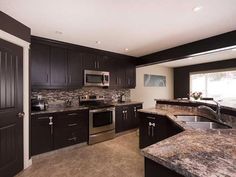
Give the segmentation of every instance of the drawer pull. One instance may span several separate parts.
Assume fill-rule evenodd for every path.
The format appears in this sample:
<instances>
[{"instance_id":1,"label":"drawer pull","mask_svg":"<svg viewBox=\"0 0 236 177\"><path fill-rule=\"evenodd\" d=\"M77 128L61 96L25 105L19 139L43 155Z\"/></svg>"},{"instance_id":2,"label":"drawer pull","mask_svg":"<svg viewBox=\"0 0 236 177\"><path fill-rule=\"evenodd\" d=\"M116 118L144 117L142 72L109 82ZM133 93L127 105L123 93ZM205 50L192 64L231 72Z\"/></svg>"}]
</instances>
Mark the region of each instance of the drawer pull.
<instances>
[{"instance_id":1,"label":"drawer pull","mask_svg":"<svg viewBox=\"0 0 236 177\"><path fill-rule=\"evenodd\" d=\"M71 123L73 124L68 124L69 127L77 126L79 124L75 123Z\"/></svg>"},{"instance_id":2,"label":"drawer pull","mask_svg":"<svg viewBox=\"0 0 236 177\"><path fill-rule=\"evenodd\" d=\"M157 118L154 117L148 116L145 118L150 119L156 120L155 119Z\"/></svg>"},{"instance_id":3,"label":"drawer pull","mask_svg":"<svg viewBox=\"0 0 236 177\"><path fill-rule=\"evenodd\" d=\"M75 116L79 114L77 113L72 113L68 114L68 116Z\"/></svg>"},{"instance_id":4,"label":"drawer pull","mask_svg":"<svg viewBox=\"0 0 236 177\"><path fill-rule=\"evenodd\" d=\"M71 141L76 141L77 139L77 137L72 137L74 138L69 138L66 140Z\"/></svg>"},{"instance_id":5,"label":"drawer pull","mask_svg":"<svg viewBox=\"0 0 236 177\"><path fill-rule=\"evenodd\" d=\"M49 119L49 117L38 117L38 121L39 120Z\"/></svg>"}]
</instances>

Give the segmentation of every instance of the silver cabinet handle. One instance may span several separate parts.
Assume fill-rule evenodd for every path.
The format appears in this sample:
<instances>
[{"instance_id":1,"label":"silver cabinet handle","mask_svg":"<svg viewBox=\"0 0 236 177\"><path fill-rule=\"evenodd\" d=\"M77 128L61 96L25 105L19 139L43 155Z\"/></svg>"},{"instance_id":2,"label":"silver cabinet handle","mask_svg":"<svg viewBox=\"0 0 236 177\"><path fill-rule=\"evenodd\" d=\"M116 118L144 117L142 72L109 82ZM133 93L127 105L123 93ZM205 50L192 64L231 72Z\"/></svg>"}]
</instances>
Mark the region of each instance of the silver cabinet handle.
<instances>
[{"instance_id":1,"label":"silver cabinet handle","mask_svg":"<svg viewBox=\"0 0 236 177\"><path fill-rule=\"evenodd\" d=\"M53 135L53 120L52 122L53 118L51 115L49 118L49 122L51 135Z\"/></svg>"},{"instance_id":2,"label":"silver cabinet handle","mask_svg":"<svg viewBox=\"0 0 236 177\"><path fill-rule=\"evenodd\" d=\"M134 113L135 119L137 116L137 109L138 108L134 107Z\"/></svg>"},{"instance_id":3,"label":"silver cabinet handle","mask_svg":"<svg viewBox=\"0 0 236 177\"><path fill-rule=\"evenodd\" d=\"M77 139L77 137L71 137L73 138L69 138L66 140L71 141L76 141Z\"/></svg>"},{"instance_id":4,"label":"silver cabinet handle","mask_svg":"<svg viewBox=\"0 0 236 177\"><path fill-rule=\"evenodd\" d=\"M148 116L145 118L155 120L157 118L154 117Z\"/></svg>"},{"instance_id":5,"label":"silver cabinet handle","mask_svg":"<svg viewBox=\"0 0 236 177\"><path fill-rule=\"evenodd\" d=\"M69 82L70 84L72 79L71 75L69 75L69 76L69 80L68 78Z\"/></svg>"},{"instance_id":6,"label":"silver cabinet handle","mask_svg":"<svg viewBox=\"0 0 236 177\"><path fill-rule=\"evenodd\" d=\"M151 132L151 126L148 126L148 136L150 136Z\"/></svg>"},{"instance_id":7,"label":"silver cabinet handle","mask_svg":"<svg viewBox=\"0 0 236 177\"><path fill-rule=\"evenodd\" d=\"M68 124L69 127L77 126L79 124L75 123L71 123L73 124Z\"/></svg>"},{"instance_id":8,"label":"silver cabinet handle","mask_svg":"<svg viewBox=\"0 0 236 177\"><path fill-rule=\"evenodd\" d=\"M71 113L66 115L70 116L75 116L79 114L77 113Z\"/></svg>"},{"instance_id":9,"label":"silver cabinet handle","mask_svg":"<svg viewBox=\"0 0 236 177\"><path fill-rule=\"evenodd\" d=\"M152 138L154 135L154 126L152 126Z\"/></svg>"},{"instance_id":10,"label":"silver cabinet handle","mask_svg":"<svg viewBox=\"0 0 236 177\"><path fill-rule=\"evenodd\" d=\"M39 117L36 119L40 120L49 119L49 117Z\"/></svg>"}]
</instances>

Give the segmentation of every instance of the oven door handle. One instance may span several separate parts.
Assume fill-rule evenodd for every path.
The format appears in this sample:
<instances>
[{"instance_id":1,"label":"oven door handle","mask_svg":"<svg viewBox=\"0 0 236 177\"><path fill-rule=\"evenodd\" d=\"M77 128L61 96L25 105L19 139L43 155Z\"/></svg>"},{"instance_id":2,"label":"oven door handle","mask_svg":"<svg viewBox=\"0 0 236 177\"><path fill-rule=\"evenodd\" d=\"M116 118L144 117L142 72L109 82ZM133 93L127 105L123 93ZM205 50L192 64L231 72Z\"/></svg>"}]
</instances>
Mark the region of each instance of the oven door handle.
<instances>
[{"instance_id":1,"label":"oven door handle","mask_svg":"<svg viewBox=\"0 0 236 177\"><path fill-rule=\"evenodd\" d=\"M104 112L111 111L115 111L115 108L113 107L111 108L105 108L99 109L89 110L89 112L93 113Z\"/></svg>"}]
</instances>

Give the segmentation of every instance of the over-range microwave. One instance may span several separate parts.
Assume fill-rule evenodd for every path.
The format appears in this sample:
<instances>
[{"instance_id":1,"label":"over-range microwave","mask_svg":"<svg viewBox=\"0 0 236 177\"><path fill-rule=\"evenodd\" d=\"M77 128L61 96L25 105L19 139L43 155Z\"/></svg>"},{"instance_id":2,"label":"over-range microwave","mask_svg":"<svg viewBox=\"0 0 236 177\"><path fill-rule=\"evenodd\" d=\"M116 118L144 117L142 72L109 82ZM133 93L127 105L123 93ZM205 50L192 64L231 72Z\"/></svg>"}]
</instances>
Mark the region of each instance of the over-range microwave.
<instances>
[{"instance_id":1,"label":"over-range microwave","mask_svg":"<svg viewBox=\"0 0 236 177\"><path fill-rule=\"evenodd\" d=\"M110 72L102 71L86 70L84 70L84 86L95 86L108 87L109 85L110 78L109 73Z\"/></svg>"}]
</instances>

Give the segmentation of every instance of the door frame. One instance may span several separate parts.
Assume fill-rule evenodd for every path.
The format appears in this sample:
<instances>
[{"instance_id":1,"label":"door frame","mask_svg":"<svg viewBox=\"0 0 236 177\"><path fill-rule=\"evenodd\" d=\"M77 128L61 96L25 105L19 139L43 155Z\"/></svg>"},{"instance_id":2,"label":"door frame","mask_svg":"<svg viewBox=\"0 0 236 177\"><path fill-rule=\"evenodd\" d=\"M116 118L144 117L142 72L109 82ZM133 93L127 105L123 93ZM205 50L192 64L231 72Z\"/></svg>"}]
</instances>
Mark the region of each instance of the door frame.
<instances>
[{"instance_id":1,"label":"door frame","mask_svg":"<svg viewBox=\"0 0 236 177\"><path fill-rule=\"evenodd\" d=\"M23 121L23 155L24 169L32 165L32 159L30 158L29 151L29 117L30 119L29 110L29 97L30 93L29 86L30 86L29 81L29 55L30 43L21 39L2 30L0 30L0 38L4 40L17 45L23 47L23 111L25 114Z\"/></svg>"}]
</instances>

